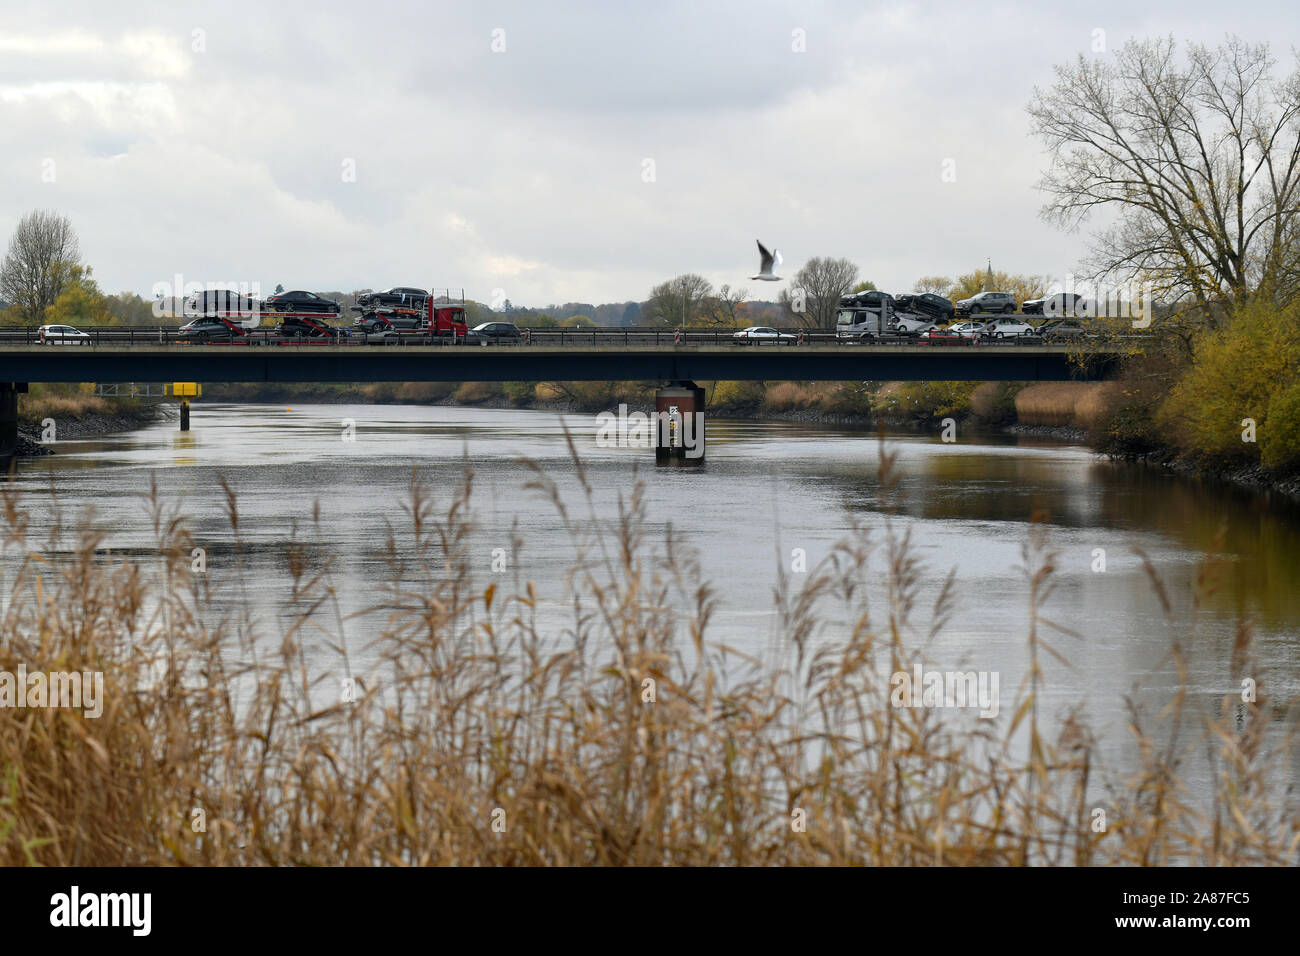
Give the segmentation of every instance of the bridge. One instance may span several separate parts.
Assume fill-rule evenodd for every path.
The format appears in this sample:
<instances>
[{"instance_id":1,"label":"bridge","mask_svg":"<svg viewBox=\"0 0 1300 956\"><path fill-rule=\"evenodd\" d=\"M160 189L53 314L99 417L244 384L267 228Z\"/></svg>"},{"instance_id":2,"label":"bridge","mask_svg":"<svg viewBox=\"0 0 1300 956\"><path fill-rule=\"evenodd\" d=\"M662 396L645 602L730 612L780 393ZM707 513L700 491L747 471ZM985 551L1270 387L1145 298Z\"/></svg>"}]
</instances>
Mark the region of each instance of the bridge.
<instances>
[{"instance_id":1,"label":"bridge","mask_svg":"<svg viewBox=\"0 0 1300 956\"><path fill-rule=\"evenodd\" d=\"M434 345L363 346L315 344L262 347L243 345L111 345L92 348L0 345L0 383L113 381L150 382L391 382L681 380L787 380L810 381L968 380L1037 381L1096 380L1110 375L1115 354L1051 345L988 345L959 347L827 345L740 347L728 345L540 345L465 347Z\"/></svg>"},{"instance_id":2,"label":"bridge","mask_svg":"<svg viewBox=\"0 0 1300 956\"><path fill-rule=\"evenodd\" d=\"M678 345L671 332L645 336L569 332L567 341L533 337L530 344L477 347L435 341L425 336L397 336L381 345L251 337L236 344L191 345L145 335L115 336L86 347L40 345L0 338L0 461L15 449L17 395L33 382L277 382L654 381L665 383L656 398L667 448L686 450L680 443L693 430L703 448L703 391L694 384L700 380L888 381L1097 381L1114 375L1120 354L1113 347L1004 343L955 346L838 343L833 337L809 338L795 345L736 346L714 335L686 336Z\"/></svg>"}]
</instances>

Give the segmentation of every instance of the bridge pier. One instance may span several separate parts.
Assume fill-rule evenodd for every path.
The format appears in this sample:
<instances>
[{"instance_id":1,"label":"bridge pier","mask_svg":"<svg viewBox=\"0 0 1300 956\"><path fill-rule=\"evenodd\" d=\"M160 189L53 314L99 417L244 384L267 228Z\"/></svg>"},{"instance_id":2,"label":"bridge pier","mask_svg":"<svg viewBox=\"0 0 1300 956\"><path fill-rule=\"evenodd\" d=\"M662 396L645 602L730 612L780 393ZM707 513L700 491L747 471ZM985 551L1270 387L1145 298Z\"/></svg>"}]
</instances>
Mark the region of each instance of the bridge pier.
<instances>
[{"instance_id":1,"label":"bridge pier","mask_svg":"<svg viewBox=\"0 0 1300 956\"><path fill-rule=\"evenodd\" d=\"M0 466L8 471L14 460L18 445L17 413L18 395L28 391L28 383L0 382Z\"/></svg>"},{"instance_id":2,"label":"bridge pier","mask_svg":"<svg viewBox=\"0 0 1300 956\"><path fill-rule=\"evenodd\" d=\"M655 452L657 464L679 461L695 464L703 464L705 451L705 390L697 386L694 381L674 381L657 390L655 410L656 433Z\"/></svg>"}]
</instances>

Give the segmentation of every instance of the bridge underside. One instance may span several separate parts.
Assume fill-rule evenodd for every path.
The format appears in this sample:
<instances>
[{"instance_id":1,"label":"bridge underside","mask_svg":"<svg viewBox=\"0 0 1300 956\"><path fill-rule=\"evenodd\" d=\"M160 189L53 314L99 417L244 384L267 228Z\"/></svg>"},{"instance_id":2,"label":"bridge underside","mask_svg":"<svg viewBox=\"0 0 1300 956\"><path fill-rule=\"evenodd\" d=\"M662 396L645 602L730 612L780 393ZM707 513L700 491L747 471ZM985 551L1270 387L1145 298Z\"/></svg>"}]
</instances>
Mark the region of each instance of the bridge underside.
<instances>
[{"instance_id":1,"label":"bridge underside","mask_svg":"<svg viewBox=\"0 0 1300 956\"><path fill-rule=\"evenodd\" d=\"M42 348L37 346L0 349L0 381L43 382L117 381L122 382L391 382L687 380L912 381L1094 381L1111 377L1118 363L1115 353L1093 352L1081 363L1079 351L1057 346L971 347L865 346L617 348L479 347L422 346L324 347L172 346L153 347Z\"/></svg>"}]
</instances>

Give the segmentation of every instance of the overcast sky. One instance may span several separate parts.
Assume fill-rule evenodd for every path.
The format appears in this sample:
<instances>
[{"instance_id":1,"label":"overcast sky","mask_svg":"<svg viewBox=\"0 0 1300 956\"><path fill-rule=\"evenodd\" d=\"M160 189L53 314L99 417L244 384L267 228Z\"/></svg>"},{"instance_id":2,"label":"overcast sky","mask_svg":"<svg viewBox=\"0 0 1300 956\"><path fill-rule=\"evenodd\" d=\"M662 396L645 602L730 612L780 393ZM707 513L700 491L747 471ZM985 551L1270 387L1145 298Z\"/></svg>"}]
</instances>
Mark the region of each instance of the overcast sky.
<instances>
[{"instance_id":1,"label":"overcast sky","mask_svg":"<svg viewBox=\"0 0 1300 956\"><path fill-rule=\"evenodd\" d=\"M1042 146L1029 138L1025 105L1035 84L1050 84L1053 66L1092 52L1097 29L1111 51L1131 36L1166 35L1215 43L1230 31L1270 43L1287 61L1298 23L1292 4L1089 3L1048 10L1044 4L808 3L426 3L374 0L327 3L46 2L6 0L0 20L0 243L25 211L50 207L70 217L104 291L150 292L158 282L244 283L324 290L401 285L462 287L476 300L509 297L516 305L644 299L655 282L689 270L771 299L782 286L748 281L757 268L756 237L782 251L787 276L812 255L847 256L884 290L906 292L919 275L967 272L991 259L995 268L1060 277L1077 265L1084 241L1039 220Z\"/></svg>"}]
</instances>

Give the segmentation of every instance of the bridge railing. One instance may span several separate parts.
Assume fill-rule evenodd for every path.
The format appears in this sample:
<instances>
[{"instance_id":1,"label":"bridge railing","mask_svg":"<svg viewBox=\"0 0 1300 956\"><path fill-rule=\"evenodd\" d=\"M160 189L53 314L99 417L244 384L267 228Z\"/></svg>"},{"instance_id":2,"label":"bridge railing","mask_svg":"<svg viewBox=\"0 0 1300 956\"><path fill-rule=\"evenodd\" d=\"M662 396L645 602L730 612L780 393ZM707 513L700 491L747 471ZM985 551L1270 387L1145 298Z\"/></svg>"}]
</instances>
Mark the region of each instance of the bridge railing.
<instances>
[{"instance_id":1,"label":"bridge railing","mask_svg":"<svg viewBox=\"0 0 1300 956\"><path fill-rule=\"evenodd\" d=\"M523 341L505 343L519 346L598 347L628 347L719 346L733 344L747 348L843 345L862 347L861 339L841 338L834 332L780 329L783 338L736 339L732 329L684 329L678 338L676 330L659 328L610 328L588 329L525 328ZM271 328L253 330L229 340L213 340L205 345L274 346L307 348L372 346L379 345L390 347L467 345L464 337L436 336L432 332L402 331L381 337L358 334L308 338L279 335ZM174 326L85 327L85 339L66 338L54 344L69 346L83 342L91 346L182 346L193 344ZM0 344L40 345L39 329L0 329ZM1040 336L1026 335L979 343L979 347L1012 347L1044 344ZM1087 341L1095 343L1128 341L1149 337L1140 333L1085 337ZM915 337L890 336L870 344L876 347L915 344Z\"/></svg>"}]
</instances>

